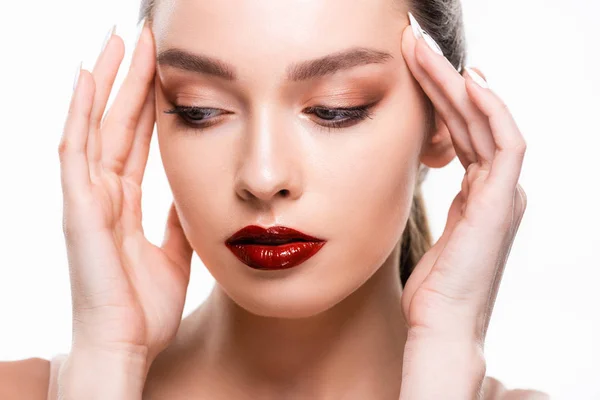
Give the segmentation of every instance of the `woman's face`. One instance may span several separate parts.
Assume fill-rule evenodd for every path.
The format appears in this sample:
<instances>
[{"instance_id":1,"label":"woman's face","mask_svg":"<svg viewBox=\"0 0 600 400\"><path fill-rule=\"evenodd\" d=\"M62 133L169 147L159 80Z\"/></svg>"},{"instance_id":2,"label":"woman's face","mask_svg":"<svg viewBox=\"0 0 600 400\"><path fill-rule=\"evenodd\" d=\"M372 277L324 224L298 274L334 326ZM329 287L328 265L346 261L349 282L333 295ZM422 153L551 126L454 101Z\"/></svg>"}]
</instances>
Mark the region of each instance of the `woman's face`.
<instances>
[{"instance_id":1,"label":"woman's face","mask_svg":"<svg viewBox=\"0 0 600 400\"><path fill-rule=\"evenodd\" d=\"M188 240L218 283L238 305L257 315L293 318L310 316L325 311L352 293L377 271L397 245L408 217L420 156L426 135L425 98L402 58L401 35L408 22L406 14L396 9L392 0L254 0L160 0L153 27L159 58L157 77L157 118L160 152ZM289 227L328 241L317 254L294 268L274 271L254 270L240 261L224 244L233 233L248 225ZM367 106L370 117L354 120L334 109ZM179 115L166 112L176 105L201 107L207 110ZM207 58L221 61L219 67L207 62ZM310 111L312 106L335 110ZM334 122L340 126L327 128Z\"/></svg>"}]
</instances>

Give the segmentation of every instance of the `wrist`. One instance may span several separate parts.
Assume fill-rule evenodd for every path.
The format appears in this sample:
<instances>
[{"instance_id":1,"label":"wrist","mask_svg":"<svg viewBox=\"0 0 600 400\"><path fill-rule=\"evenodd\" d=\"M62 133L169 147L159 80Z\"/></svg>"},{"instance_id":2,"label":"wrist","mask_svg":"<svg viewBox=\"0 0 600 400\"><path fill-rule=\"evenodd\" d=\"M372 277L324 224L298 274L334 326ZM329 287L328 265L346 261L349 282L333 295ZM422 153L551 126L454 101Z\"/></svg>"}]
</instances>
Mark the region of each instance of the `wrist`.
<instances>
[{"instance_id":1,"label":"wrist","mask_svg":"<svg viewBox=\"0 0 600 400\"><path fill-rule=\"evenodd\" d=\"M409 336L407 340L404 352L402 387L400 400L408 400L426 398L465 399L479 399L486 372L486 364L482 342L467 337L461 338L453 336L444 337L431 335L423 336L416 336L409 331Z\"/></svg>"},{"instance_id":2,"label":"wrist","mask_svg":"<svg viewBox=\"0 0 600 400\"><path fill-rule=\"evenodd\" d=\"M103 349L74 347L60 368L58 379L59 391L61 393L60 400L99 399L130 400L141 399L149 366L145 353L139 349L135 351L122 351L114 349L109 350Z\"/></svg>"}]
</instances>

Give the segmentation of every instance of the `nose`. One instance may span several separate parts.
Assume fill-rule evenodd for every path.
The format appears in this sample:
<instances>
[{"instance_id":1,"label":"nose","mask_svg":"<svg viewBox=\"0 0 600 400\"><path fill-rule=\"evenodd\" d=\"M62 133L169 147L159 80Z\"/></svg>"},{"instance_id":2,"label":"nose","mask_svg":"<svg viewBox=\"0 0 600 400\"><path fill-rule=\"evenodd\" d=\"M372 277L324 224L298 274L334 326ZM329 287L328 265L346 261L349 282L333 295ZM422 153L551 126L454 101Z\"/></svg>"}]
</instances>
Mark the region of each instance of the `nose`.
<instances>
[{"instance_id":1,"label":"nose","mask_svg":"<svg viewBox=\"0 0 600 400\"><path fill-rule=\"evenodd\" d=\"M278 199L298 199L302 192L302 170L298 139L282 126L285 125L277 122L278 118L264 110L261 115L253 119L243 134L244 138L240 155L240 162L235 182L235 189L238 197L246 201L258 203L263 206L269 206Z\"/></svg>"}]
</instances>

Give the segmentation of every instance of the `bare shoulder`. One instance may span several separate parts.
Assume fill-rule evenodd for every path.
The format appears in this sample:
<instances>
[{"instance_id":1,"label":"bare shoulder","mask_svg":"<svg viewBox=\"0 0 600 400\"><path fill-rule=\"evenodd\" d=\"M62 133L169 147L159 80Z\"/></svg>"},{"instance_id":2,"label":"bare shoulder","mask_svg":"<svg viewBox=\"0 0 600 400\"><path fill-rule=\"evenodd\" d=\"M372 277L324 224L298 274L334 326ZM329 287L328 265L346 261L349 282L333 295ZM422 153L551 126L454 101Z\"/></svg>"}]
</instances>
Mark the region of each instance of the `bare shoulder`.
<instances>
[{"instance_id":1,"label":"bare shoulder","mask_svg":"<svg viewBox=\"0 0 600 400\"><path fill-rule=\"evenodd\" d=\"M29 358L29 359L7 362L0 362L0 399L13 400L46 400L48 392L50 372L50 361L39 358Z\"/></svg>"},{"instance_id":2,"label":"bare shoulder","mask_svg":"<svg viewBox=\"0 0 600 400\"><path fill-rule=\"evenodd\" d=\"M484 380L483 389L483 400L551 400L551 398L548 394L538 391L530 389L514 389L510 390L506 388L504 384L497 379L489 376L486 376Z\"/></svg>"}]
</instances>

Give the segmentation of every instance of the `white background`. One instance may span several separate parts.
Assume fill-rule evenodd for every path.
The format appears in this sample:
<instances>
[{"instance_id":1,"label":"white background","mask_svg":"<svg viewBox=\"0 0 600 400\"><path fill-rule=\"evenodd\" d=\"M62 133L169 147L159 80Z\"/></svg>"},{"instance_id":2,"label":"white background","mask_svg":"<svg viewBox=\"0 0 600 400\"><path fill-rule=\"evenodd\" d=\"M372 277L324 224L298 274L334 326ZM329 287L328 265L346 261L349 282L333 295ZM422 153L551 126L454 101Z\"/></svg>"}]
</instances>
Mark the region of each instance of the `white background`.
<instances>
[{"instance_id":1,"label":"white background","mask_svg":"<svg viewBox=\"0 0 600 400\"><path fill-rule=\"evenodd\" d=\"M503 381L510 388L533 388L546 391L558 399L600 399L600 288L600 224L599 163L600 63L600 2L589 0L466 0L464 6L470 65L481 67L491 85L508 104L527 140L528 148L521 183L528 195L528 208L509 260L489 331L486 348L487 373ZM73 75L81 59L85 68L91 69L106 34L113 22L129 48L117 80L119 86L128 66L138 10L138 1L29 0L0 2L0 247L0 360L13 360L31 357L48 357L70 350L71 308L67 263L61 227L62 203L57 149L72 89ZM159 244L171 196L154 140L144 184L144 225L150 240ZM445 169L432 171L425 184L425 196L435 236L441 234L448 206L459 188L463 170L457 160ZM203 301L215 281L195 256L185 315Z\"/></svg>"}]
</instances>

